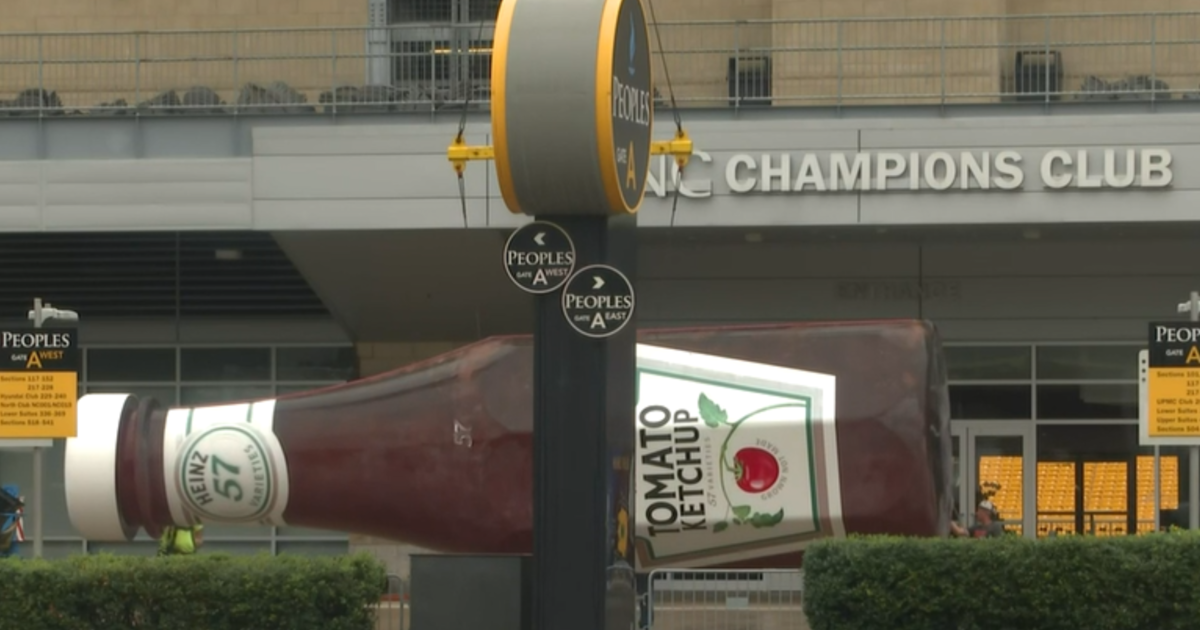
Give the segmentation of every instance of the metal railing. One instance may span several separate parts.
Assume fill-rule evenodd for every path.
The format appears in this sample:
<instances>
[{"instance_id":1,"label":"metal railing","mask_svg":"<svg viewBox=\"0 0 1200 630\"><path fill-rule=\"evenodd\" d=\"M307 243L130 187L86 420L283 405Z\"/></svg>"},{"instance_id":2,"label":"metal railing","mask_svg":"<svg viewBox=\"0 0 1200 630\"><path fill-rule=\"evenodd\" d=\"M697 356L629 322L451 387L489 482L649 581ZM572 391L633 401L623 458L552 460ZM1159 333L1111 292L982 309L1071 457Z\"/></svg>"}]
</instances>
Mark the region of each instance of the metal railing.
<instances>
[{"instance_id":1,"label":"metal railing","mask_svg":"<svg viewBox=\"0 0 1200 630\"><path fill-rule=\"evenodd\" d=\"M799 570L696 570L665 569L653 571L649 576L648 607L649 630L732 630L744 628L769 628L773 630L808 630L808 625L802 609L803 573Z\"/></svg>"},{"instance_id":2,"label":"metal railing","mask_svg":"<svg viewBox=\"0 0 1200 630\"><path fill-rule=\"evenodd\" d=\"M662 62L668 63L676 100L684 107L829 106L920 104L1200 99L1200 12L1073 15L662 22L657 93L667 97ZM486 107L490 69L490 25L464 23L371 28L103 33L0 34L0 115L66 115L324 113L419 111L460 108L468 93L475 106Z\"/></svg>"},{"instance_id":3,"label":"metal railing","mask_svg":"<svg viewBox=\"0 0 1200 630\"><path fill-rule=\"evenodd\" d=\"M374 606L375 623L374 630L404 630L408 627L409 615L409 593L407 581L396 575L390 573L387 577L388 585L387 591L379 603Z\"/></svg>"}]
</instances>

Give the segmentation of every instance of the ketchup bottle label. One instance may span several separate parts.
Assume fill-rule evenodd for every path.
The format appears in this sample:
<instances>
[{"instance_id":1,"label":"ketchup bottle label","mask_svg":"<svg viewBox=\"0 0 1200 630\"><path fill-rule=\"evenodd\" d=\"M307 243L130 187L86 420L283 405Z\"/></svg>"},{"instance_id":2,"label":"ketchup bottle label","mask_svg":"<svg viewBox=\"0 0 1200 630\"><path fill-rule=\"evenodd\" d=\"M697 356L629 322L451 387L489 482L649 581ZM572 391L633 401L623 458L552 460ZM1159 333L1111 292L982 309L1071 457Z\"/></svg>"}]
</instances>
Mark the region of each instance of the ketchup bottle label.
<instances>
[{"instance_id":1,"label":"ketchup bottle label","mask_svg":"<svg viewBox=\"0 0 1200 630\"><path fill-rule=\"evenodd\" d=\"M843 533L834 417L835 376L663 348L638 345L636 467L638 568L705 566L800 551L811 540Z\"/></svg>"},{"instance_id":2,"label":"ketchup bottle label","mask_svg":"<svg viewBox=\"0 0 1200 630\"><path fill-rule=\"evenodd\" d=\"M273 431L275 400L251 403L169 410L166 420L163 450L164 478L166 482L168 505L176 523L212 522L238 524L285 525L282 516L287 505L289 488L287 464L280 444Z\"/></svg>"}]
</instances>

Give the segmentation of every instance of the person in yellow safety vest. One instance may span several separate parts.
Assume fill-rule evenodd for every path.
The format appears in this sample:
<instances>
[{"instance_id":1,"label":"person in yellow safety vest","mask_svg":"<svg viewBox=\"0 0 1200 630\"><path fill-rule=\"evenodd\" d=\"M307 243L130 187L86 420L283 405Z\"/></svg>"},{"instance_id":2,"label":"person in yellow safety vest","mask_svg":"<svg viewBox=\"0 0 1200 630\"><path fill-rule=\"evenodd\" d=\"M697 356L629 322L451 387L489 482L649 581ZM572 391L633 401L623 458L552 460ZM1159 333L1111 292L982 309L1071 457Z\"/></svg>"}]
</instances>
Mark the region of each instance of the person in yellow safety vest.
<instances>
[{"instance_id":1,"label":"person in yellow safety vest","mask_svg":"<svg viewBox=\"0 0 1200 630\"><path fill-rule=\"evenodd\" d=\"M182 527L168 526L164 531L160 540L158 551L158 556L177 555L193 555L203 544L203 524L198 524L193 527Z\"/></svg>"}]
</instances>

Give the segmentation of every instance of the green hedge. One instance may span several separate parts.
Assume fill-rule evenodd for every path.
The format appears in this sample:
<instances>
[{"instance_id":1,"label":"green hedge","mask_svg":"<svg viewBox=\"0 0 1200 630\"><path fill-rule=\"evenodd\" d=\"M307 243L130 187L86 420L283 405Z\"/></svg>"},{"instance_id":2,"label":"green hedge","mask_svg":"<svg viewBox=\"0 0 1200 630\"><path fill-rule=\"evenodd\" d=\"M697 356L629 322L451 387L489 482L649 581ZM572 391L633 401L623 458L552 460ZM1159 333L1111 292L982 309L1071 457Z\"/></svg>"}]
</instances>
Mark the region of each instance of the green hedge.
<instances>
[{"instance_id":1,"label":"green hedge","mask_svg":"<svg viewBox=\"0 0 1200 630\"><path fill-rule=\"evenodd\" d=\"M1065 536L1034 541L1016 537L979 540L869 537L819 542L806 550L804 607L812 630L1196 630L1200 625L1200 534L1188 532L1129 537Z\"/></svg>"},{"instance_id":2,"label":"green hedge","mask_svg":"<svg viewBox=\"0 0 1200 630\"><path fill-rule=\"evenodd\" d=\"M242 557L205 553L194 556L140 557L104 555L80 556L58 561L0 560L0 628L18 630L112 630L120 628L162 630L369 630L374 627L374 613L369 606L378 603L387 586L384 566L365 555L341 557L258 556Z\"/></svg>"}]
</instances>

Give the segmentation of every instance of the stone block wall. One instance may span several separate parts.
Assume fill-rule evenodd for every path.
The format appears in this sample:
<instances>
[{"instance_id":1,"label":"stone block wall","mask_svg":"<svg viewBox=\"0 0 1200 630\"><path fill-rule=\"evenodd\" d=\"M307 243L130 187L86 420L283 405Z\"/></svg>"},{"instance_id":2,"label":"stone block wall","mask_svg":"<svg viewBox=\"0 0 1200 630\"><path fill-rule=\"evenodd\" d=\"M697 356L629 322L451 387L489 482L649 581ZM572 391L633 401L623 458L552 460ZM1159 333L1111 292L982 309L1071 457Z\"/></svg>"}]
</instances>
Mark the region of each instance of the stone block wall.
<instances>
[{"instance_id":1,"label":"stone block wall","mask_svg":"<svg viewBox=\"0 0 1200 630\"><path fill-rule=\"evenodd\" d=\"M367 0L5 0L4 20L0 20L0 58L7 62L0 76L0 99L9 99L18 91L39 87L56 92L67 108L90 108L122 98L130 105L149 100L170 89L181 95L194 85L214 89L224 102L234 102L245 83L269 84L280 80L315 103L323 92L341 84L362 85L366 73L365 34L359 29L367 25ZM334 34L329 30L303 31L323 27L357 27ZM257 32L232 33L236 29L264 29ZM186 33L167 33L163 31L206 31ZM344 59L332 61L339 53Z\"/></svg>"},{"instance_id":2,"label":"stone block wall","mask_svg":"<svg viewBox=\"0 0 1200 630\"><path fill-rule=\"evenodd\" d=\"M1200 17L1183 15L1151 17L1135 13L1200 11L1200 0L1146 0L1135 5L1119 0L1008 0L1007 40L1014 49L1058 51L1061 55L1064 71L1064 90L1078 91L1086 78L1093 77L1112 82L1140 75L1152 75L1166 82L1173 91L1197 91L1200 87ZM1094 17L1077 17L1080 12ZM1120 17L1102 14L1126 14Z\"/></svg>"},{"instance_id":3,"label":"stone block wall","mask_svg":"<svg viewBox=\"0 0 1200 630\"><path fill-rule=\"evenodd\" d=\"M670 51L665 58L676 97L681 107L709 106L722 107L728 104L727 70L730 57L752 55L771 46L772 28L768 21L772 16L772 0L655 0L654 15L662 22L675 22L651 32L652 50L660 50L657 38L661 36L662 50ZM661 55L655 69L655 83L663 99L669 97Z\"/></svg>"},{"instance_id":4,"label":"stone block wall","mask_svg":"<svg viewBox=\"0 0 1200 630\"><path fill-rule=\"evenodd\" d=\"M778 52L772 53L774 102L781 105L888 104L938 103L944 93L980 96L957 99L961 102L984 101L1000 90L1000 38L1003 22L998 19L976 19L972 16L1003 14L1005 0L774 0L773 46Z\"/></svg>"},{"instance_id":5,"label":"stone block wall","mask_svg":"<svg viewBox=\"0 0 1200 630\"><path fill-rule=\"evenodd\" d=\"M1157 75L1175 91L1200 89L1200 17L1160 17L1103 15L1122 12L1200 11L1200 0L1146 0L1135 7L1121 0L655 0L654 16L669 24L650 36L655 49L661 36L676 96L684 106L726 106L729 102L730 59L770 56L773 105L802 105L933 103L948 93L951 102L994 102L1015 91L1014 65L1017 52L1059 51L1065 71L1063 89L1076 90L1089 76L1112 82L1140 75ZM367 0L7 0L0 32L0 56L6 67L0 75L0 99L39 85L56 92L69 108L85 108L117 100L147 101L166 91L201 86L214 89L225 102L233 102L247 82L264 86L280 80L313 102L338 86L364 84L367 76ZM661 62L656 70L659 93L668 96ZM229 29L295 29L235 33ZM201 33L168 33L164 30L208 31ZM317 30L327 27L351 27L341 31Z\"/></svg>"}]
</instances>

